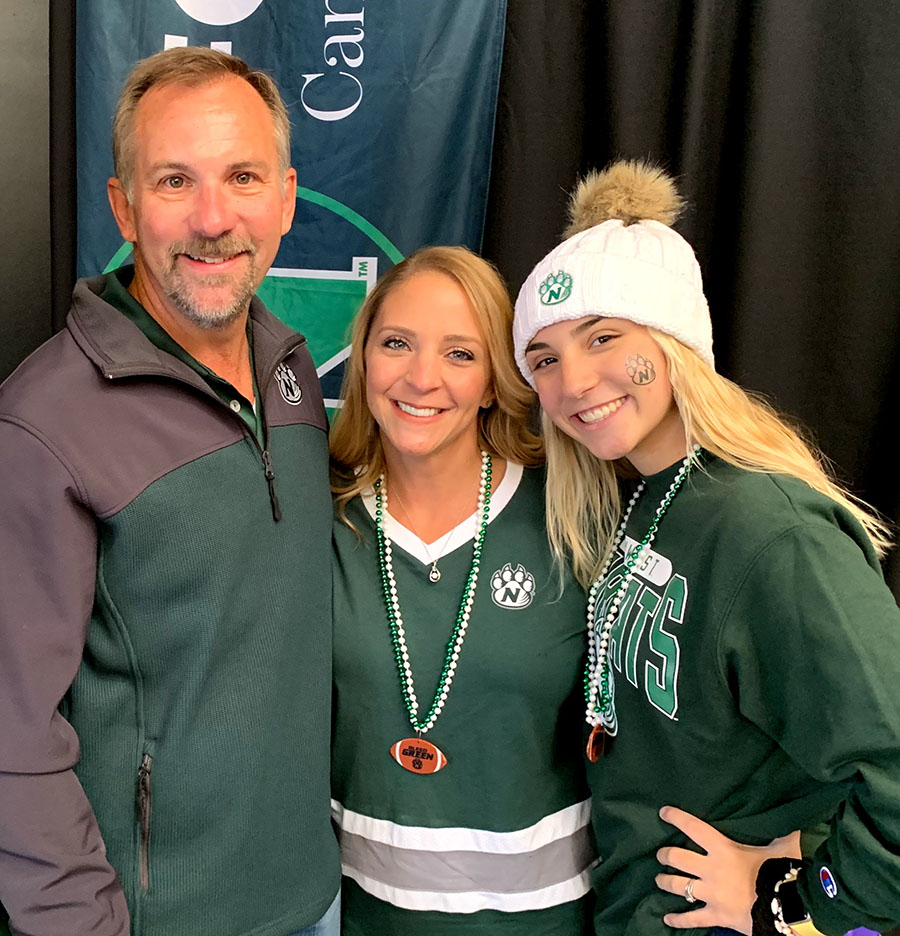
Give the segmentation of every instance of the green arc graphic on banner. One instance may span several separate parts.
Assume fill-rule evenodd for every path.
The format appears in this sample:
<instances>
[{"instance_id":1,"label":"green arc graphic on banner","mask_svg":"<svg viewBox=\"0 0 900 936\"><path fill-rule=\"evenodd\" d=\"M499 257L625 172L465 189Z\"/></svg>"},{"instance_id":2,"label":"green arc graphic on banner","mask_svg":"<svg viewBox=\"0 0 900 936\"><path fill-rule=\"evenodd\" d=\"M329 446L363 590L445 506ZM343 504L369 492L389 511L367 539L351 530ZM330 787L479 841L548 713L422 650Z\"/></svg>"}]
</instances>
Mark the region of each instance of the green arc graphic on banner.
<instances>
[{"instance_id":1,"label":"green arc graphic on banner","mask_svg":"<svg viewBox=\"0 0 900 936\"><path fill-rule=\"evenodd\" d=\"M121 266L132 253L132 244L129 242L124 242L109 261L103 271L104 275Z\"/></svg>"},{"instance_id":2,"label":"green arc graphic on banner","mask_svg":"<svg viewBox=\"0 0 900 936\"><path fill-rule=\"evenodd\" d=\"M298 186L297 191L297 197L332 211L352 224L365 234L396 264L403 260L404 256L386 236L367 220L352 209L333 198L317 192Z\"/></svg>"},{"instance_id":3,"label":"green arc graphic on banner","mask_svg":"<svg viewBox=\"0 0 900 936\"><path fill-rule=\"evenodd\" d=\"M304 187L297 186L297 198L305 200L331 211L349 222L367 236L396 264L404 259L403 255L385 234L357 212L331 197ZM121 266L132 252L132 244L125 242L119 247L102 272L107 273Z\"/></svg>"}]
</instances>

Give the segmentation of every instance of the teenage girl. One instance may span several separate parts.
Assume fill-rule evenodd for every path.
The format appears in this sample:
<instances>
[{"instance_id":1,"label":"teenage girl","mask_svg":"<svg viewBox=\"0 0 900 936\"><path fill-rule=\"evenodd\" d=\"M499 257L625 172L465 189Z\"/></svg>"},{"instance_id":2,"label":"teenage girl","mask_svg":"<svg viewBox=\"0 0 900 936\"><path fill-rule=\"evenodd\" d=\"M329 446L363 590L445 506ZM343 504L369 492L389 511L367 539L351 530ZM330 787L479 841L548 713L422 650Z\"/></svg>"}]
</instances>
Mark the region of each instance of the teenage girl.
<instances>
[{"instance_id":1,"label":"teenage girl","mask_svg":"<svg viewBox=\"0 0 900 936\"><path fill-rule=\"evenodd\" d=\"M595 831L600 833L602 861L595 873L597 935L638 936L723 924L741 933L841 934L861 924L879 930L900 920L900 617L877 562L888 546L883 525L825 472L822 457L765 404L715 372L709 312L696 259L689 244L670 227L681 205L670 178L645 164L623 163L585 180L574 196L568 238L537 265L521 289L515 309L514 344L520 370L541 396L548 462L548 527L553 549L589 590L584 727ZM824 823L827 829L799 860L779 837Z\"/></svg>"}]
</instances>

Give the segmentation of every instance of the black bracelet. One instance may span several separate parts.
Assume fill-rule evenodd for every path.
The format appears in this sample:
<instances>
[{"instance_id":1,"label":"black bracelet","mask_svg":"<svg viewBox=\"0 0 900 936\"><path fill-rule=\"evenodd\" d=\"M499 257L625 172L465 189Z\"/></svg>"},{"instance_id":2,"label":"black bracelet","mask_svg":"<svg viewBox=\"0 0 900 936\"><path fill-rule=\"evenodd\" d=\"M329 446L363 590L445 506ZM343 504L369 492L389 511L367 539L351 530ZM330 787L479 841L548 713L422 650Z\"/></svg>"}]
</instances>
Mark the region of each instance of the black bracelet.
<instances>
[{"instance_id":1,"label":"black bracelet","mask_svg":"<svg viewBox=\"0 0 900 936\"><path fill-rule=\"evenodd\" d=\"M772 908L772 902L775 892L775 885L782 880L794 868L800 868L805 864L803 860L784 857L768 859L761 864L757 877L755 889L757 897L751 909L752 936L781 936L775 926L775 918Z\"/></svg>"}]
</instances>

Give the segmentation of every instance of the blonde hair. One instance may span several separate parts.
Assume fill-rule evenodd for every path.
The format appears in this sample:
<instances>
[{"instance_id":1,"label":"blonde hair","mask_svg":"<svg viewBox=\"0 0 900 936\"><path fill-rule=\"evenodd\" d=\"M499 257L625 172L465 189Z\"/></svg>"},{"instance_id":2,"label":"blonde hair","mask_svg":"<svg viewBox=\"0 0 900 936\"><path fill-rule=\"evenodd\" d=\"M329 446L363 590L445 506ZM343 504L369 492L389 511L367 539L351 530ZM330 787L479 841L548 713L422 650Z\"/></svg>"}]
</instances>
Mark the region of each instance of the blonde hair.
<instances>
[{"instance_id":1,"label":"blonde hair","mask_svg":"<svg viewBox=\"0 0 900 936\"><path fill-rule=\"evenodd\" d=\"M232 75L244 80L256 90L268 108L272 117L281 174L285 174L290 166L290 120L285 106L274 80L264 72L251 69L242 59L211 48L186 46L164 50L138 62L130 73L120 94L113 120L112 137L114 172L130 202L133 194L135 112L140 101L151 88L175 85L194 87L205 85Z\"/></svg>"},{"instance_id":2,"label":"blonde hair","mask_svg":"<svg viewBox=\"0 0 900 936\"><path fill-rule=\"evenodd\" d=\"M748 471L792 475L849 511L861 524L880 558L890 546L889 530L867 505L840 486L829 473L826 458L766 402L715 372L699 355L670 335L647 328L665 356L672 391L685 431L685 455L694 442L732 465ZM557 428L545 414L543 418L548 470L547 497L547 525L552 548L558 562L570 561L576 578L585 586L598 575L610 551L621 513L619 481L630 465L598 459L580 444Z\"/></svg>"},{"instance_id":3,"label":"blonde hair","mask_svg":"<svg viewBox=\"0 0 900 936\"><path fill-rule=\"evenodd\" d=\"M347 360L341 394L344 401L331 430L330 441L333 476L332 486L342 518L348 501L373 485L384 470L384 455L379 429L367 405L365 351L371 329L385 299L393 290L420 273L435 272L448 276L463 290L485 339L493 401L478 412L479 444L491 453L518 464L533 466L543 464L544 456L541 438L529 428L535 397L522 378L513 360L511 330L513 311L503 280L493 266L464 247L426 247L415 252L381 277L364 302L352 325L351 350Z\"/></svg>"}]
</instances>

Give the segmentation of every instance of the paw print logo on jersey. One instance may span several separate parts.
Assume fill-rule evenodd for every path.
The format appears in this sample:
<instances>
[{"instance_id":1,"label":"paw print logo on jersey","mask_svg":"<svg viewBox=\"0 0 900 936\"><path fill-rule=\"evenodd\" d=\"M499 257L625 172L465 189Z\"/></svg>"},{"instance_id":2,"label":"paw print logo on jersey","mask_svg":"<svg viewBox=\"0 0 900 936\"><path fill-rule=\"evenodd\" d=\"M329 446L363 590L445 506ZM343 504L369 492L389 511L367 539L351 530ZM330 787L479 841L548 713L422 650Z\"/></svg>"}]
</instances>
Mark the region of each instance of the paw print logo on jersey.
<instances>
[{"instance_id":1,"label":"paw print logo on jersey","mask_svg":"<svg viewBox=\"0 0 900 936\"><path fill-rule=\"evenodd\" d=\"M517 564L514 569L510 563L506 563L502 568L494 572L491 578L492 598L495 604L503 608L516 610L526 608L533 600L535 588L535 579L521 564Z\"/></svg>"},{"instance_id":2,"label":"paw print logo on jersey","mask_svg":"<svg viewBox=\"0 0 900 936\"><path fill-rule=\"evenodd\" d=\"M553 305L561 303L570 296L573 282L571 275L563 271L550 274L540 285L539 290L540 302L545 305Z\"/></svg>"}]
</instances>

